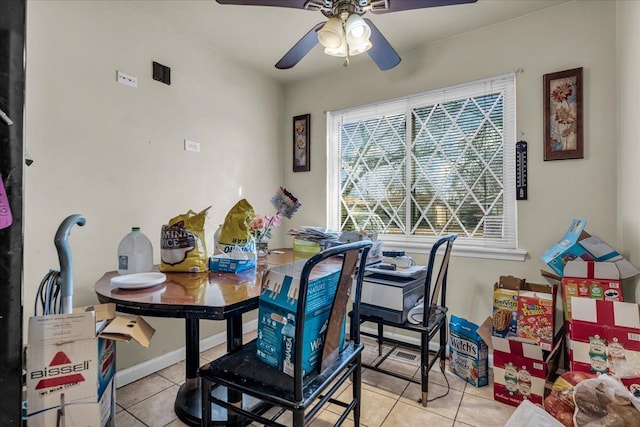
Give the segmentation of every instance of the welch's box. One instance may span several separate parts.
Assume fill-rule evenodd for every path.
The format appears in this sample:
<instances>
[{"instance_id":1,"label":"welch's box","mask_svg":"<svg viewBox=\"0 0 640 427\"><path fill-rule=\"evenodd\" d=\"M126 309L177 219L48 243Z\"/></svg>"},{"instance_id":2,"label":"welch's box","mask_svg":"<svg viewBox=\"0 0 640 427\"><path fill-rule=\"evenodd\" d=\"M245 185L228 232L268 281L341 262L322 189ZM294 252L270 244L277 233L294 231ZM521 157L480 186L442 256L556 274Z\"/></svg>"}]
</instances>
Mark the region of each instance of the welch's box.
<instances>
[{"instance_id":1,"label":"welch's box","mask_svg":"<svg viewBox=\"0 0 640 427\"><path fill-rule=\"evenodd\" d=\"M306 260L301 260L296 262L274 267L268 270L263 278L263 291L259 299L259 306L257 340L257 357L265 363L289 375L293 376L295 338L294 333L298 303L300 276ZM317 265L309 282L305 320L303 355L303 370L306 375L317 366L320 359L334 296L339 282L340 270L330 263L322 263ZM344 319L340 341L344 342Z\"/></svg>"},{"instance_id":2,"label":"welch's box","mask_svg":"<svg viewBox=\"0 0 640 427\"><path fill-rule=\"evenodd\" d=\"M133 338L146 348L154 331L140 316L115 316L115 304L103 304L80 309L75 313L32 317L29 320L26 372L28 426L62 426L101 427L115 425L115 340L127 341Z\"/></svg>"}]
</instances>

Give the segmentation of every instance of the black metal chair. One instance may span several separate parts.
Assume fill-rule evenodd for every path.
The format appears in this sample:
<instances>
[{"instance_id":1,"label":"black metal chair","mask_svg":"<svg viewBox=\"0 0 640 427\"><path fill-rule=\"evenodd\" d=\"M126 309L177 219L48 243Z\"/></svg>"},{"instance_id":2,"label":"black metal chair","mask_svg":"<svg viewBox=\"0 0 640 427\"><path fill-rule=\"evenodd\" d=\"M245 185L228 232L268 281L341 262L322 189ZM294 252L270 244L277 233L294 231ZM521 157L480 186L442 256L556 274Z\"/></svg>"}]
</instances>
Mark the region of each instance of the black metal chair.
<instances>
[{"instance_id":1,"label":"black metal chair","mask_svg":"<svg viewBox=\"0 0 640 427\"><path fill-rule=\"evenodd\" d=\"M367 322L377 323L377 334L361 332L362 335L371 336L377 339L379 356L383 356L373 364L362 364L367 368L413 382L421 385L422 392L420 401L426 408L428 400L428 379L429 371L438 359L440 359L440 368L444 372L447 342L446 290L449 261L454 240L457 238L457 234L450 234L436 241L430 251L424 288L424 293L419 302L423 304L423 310L418 306L410 311L410 318L404 323L392 322L373 315L360 314L360 323ZM421 356L419 380L404 374L386 369L381 366L384 362L399 346L419 350ZM384 336L384 326L416 332L420 334L420 346L403 340ZM436 349L430 351L429 345L437 333L439 337L439 341ZM384 343L392 344L389 350L384 352ZM444 251L437 257L438 252L444 245Z\"/></svg>"},{"instance_id":2,"label":"black metal chair","mask_svg":"<svg viewBox=\"0 0 640 427\"><path fill-rule=\"evenodd\" d=\"M226 409L229 423L233 418L234 424L244 425L254 421L270 426L284 426L276 421L285 411L291 411L294 427L306 425L324 404L330 402L345 408L336 425L340 425L352 410L354 425L359 426L361 386L361 354L363 347L360 341L358 328L353 328L348 339L340 346L349 297L354 283L355 295L351 295L354 302L353 317L358 321L362 281L367 255L372 242L362 241L329 248L311 257L305 264L301 274L296 311L293 377L288 375L259 360L256 354L257 338L239 349L201 367L198 372L202 382L202 426L211 426L211 403ZM302 361L308 286L313 268L324 262L337 262L341 272L331 307L326 335L323 345L321 360L313 371L305 375ZM338 401L333 396L351 375L353 399L349 402ZM268 408L276 407L268 419L264 409L255 411L242 406L247 397L256 399ZM228 395L226 400L213 391L219 386L226 387Z\"/></svg>"}]
</instances>

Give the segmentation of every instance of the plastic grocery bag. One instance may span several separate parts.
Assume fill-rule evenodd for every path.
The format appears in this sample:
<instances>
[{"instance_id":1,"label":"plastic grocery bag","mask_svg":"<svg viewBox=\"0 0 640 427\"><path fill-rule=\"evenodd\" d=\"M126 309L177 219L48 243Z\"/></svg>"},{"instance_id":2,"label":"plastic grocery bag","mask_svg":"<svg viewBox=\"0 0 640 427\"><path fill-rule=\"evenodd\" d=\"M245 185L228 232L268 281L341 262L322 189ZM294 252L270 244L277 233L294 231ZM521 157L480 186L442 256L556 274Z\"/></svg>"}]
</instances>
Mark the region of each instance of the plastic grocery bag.
<instances>
[{"instance_id":1,"label":"plastic grocery bag","mask_svg":"<svg viewBox=\"0 0 640 427\"><path fill-rule=\"evenodd\" d=\"M249 258L255 258L255 243L250 233L250 227L249 225L255 214L252 206L246 199L242 199L235 204L227 214L221 230L219 239L216 243L216 248L215 252L229 255L238 250L245 252Z\"/></svg>"},{"instance_id":2,"label":"plastic grocery bag","mask_svg":"<svg viewBox=\"0 0 640 427\"><path fill-rule=\"evenodd\" d=\"M504 427L563 427L563 425L555 419L543 409L529 400L523 400L507 421Z\"/></svg>"},{"instance_id":3,"label":"plastic grocery bag","mask_svg":"<svg viewBox=\"0 0 640 427\"><path fill-rule=\"evenodd\" d=\"M607 426L640 427L640 412L633 406L631 401L632 395L621 382L605 374L593 379L584 380L576 385L574 389L574 398L576 409L574 416L574 423L575 427Z\"/></svg>"},{"instance_id":4,"label":"plastic grocery bag","mask_svg":"<svg viewBox=\"0 0 640 427\"><path fill-rule=\"evenodd\" d=\"M162 226L161 235L161 259L160 270L163 272L201 272L208 271L208 256L206 248L204 225L208 208L198 213L196 213L190 210L186 213L175 217L169 220L168 224Z\"/></svg>"}]
</instances>

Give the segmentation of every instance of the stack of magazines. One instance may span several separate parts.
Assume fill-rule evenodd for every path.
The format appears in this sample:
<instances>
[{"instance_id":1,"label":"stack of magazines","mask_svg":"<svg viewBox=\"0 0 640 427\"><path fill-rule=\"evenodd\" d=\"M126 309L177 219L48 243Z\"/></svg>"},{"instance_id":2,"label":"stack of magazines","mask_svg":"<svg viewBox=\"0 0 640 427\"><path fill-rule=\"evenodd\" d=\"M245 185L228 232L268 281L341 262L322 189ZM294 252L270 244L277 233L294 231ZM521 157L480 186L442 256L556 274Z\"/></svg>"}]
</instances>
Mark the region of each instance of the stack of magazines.
<instances>
[{"instance_id":1,"label":"stack of magazines","mask_svg":"<svg viewBox=\"0 0 640 427\"><path fill-rule=\"evenodd\" d=\"M326 241L338 241L341 233L338 231L331 230L323 227L313 226L301 226L300 228L294 229L289 229L288 234L297 239L299 239L316 242L318 243Z\"/></svg>"}]
</instances>

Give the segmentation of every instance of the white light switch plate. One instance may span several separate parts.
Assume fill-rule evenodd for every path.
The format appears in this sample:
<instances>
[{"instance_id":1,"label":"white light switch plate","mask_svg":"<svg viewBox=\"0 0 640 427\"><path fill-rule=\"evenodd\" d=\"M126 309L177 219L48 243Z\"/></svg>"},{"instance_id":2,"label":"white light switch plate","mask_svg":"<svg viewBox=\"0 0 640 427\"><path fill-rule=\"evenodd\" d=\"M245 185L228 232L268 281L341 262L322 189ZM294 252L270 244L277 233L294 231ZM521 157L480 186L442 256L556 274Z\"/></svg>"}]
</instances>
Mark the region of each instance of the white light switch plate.
<instances>
[{"instance_id":1,"label":"white light switch plate","mask_svg":"<svg viewBox=\"0 0 640 427\"><path fill-rule=\"evenodd\" d=\"M184 141L184 151L200 152L200 143L186 139Z\"/></svg>"}]
</instances>

